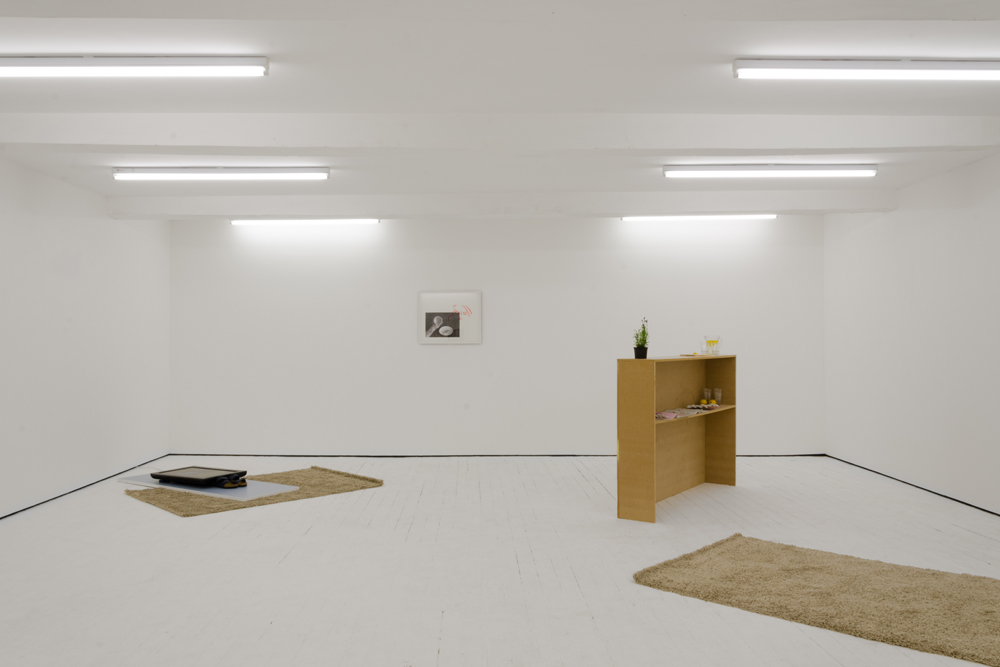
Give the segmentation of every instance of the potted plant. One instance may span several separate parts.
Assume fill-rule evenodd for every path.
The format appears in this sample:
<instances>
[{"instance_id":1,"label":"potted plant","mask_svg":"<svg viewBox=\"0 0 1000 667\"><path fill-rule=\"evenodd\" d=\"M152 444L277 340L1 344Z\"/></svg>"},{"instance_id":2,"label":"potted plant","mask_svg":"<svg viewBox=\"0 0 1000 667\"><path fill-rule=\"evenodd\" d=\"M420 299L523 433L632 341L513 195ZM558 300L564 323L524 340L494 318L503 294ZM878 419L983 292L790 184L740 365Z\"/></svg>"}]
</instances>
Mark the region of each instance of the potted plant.
<instances>
[{"instance_id":1,"label":"potted plant","mask_svg":"<svg viewBox=\"0 0 1000 667\"><path fill-rule=\"evenodd\" d=\"M646 359L647 357L648 333L647 324L647 319L643 317L640 329L634 332L634 350L636 359Z\"/></svg>"}]
</instances>

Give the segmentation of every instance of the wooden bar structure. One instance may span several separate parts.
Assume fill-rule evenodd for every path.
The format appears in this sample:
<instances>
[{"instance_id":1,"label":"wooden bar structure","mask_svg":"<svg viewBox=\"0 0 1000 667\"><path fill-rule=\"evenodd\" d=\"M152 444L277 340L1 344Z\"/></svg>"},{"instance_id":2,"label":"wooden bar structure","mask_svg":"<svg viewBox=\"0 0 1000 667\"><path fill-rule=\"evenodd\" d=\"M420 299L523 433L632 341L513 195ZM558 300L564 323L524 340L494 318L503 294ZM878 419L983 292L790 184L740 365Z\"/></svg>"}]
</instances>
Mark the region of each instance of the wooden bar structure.
<instances>
[{"instance_id":1,"label":"wooden bar structure","mask_svg":"<svg viewBox=\"0 0 1000 667\"><path fill-rule=\"evenodd\" d=\"M736 357L720 355L639 360L618 359L618 467L618 518L654 522L657 502L703 483L735 485L736 419ZM702 388L722 389L723 405L718 409L671 420L656 420L655 413L698 403L703 397Z\"/></svg>"}]
</instances>

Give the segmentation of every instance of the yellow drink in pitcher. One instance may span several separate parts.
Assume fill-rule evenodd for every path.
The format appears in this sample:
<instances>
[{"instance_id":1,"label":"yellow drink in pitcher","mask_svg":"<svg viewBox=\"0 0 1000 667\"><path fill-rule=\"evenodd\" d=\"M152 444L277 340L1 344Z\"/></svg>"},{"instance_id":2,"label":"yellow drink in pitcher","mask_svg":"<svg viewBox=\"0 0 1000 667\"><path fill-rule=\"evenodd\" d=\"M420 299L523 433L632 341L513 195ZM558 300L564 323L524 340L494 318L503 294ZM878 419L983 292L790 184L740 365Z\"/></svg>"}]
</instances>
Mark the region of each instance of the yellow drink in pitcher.
<instances>
[{"instance_id":1,"label":"yellow drink in pitcher","mask_svg":"<svg viewBox=\"0 0 1000 667\"><path fill-rule=\"evenodd\" d=\"M705 336L705 349L707 354L716 356L720 354L720 349L721 337L717 336Z\"/></svg>"}]
</instances>

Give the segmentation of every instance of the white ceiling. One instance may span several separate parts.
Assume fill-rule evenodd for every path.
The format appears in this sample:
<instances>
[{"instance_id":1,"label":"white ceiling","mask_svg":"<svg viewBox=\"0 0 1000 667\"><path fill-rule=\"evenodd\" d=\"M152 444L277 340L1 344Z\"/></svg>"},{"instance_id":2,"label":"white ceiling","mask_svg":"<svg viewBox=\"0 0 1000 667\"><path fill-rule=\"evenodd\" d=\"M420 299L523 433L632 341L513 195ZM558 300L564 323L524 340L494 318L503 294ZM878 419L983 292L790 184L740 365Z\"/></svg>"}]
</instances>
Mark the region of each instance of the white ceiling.
<instances>
[{"instance_id":1,"label":"white ceiling","mask_svg":"<svg viewBox=\"0 0 1000 667\"><path fill-rule=\"evenodd\" d=\"M260 79L198 80L60 80L14 79L0 82L0 112L120 112L495 113L671 113L950 115L992 115L1000 112L1000 85L979 82L964 83L751 81L732 78L732 61L737 57L768 56L944 57L1000 58L1000 22L749 22L673 21L664 23L583 21L577 22L360 21L70 20L0 19L0 54L208 54L267 55L271 61L270 76Z\"/></svg>"},{"instance_id":2,"label":"white ceiling","mask_svg":"<svg viewBox=\"0 0 1000 667\"><path fill-rule=\"evenodd\" d=\"M994 0L785 0L701 0L694 2L683 0L507 0L492 3L473 0L285 0L279 3L271 0L103 0L3 0L2 15L16 17L68 18L143 18L293 20L442 20L560 22L579 20L693 20L698 19L759 21L810 20L983 20L1000 18L1000 8Z\"/></svg>"},{"instance_id":3,"label":"white ceiling","mask_svg":"<svg viewBox=\"0 0 1000 667\"><path fill-rule=\"evenodd\" d=\"M528 2L287 2L5 0L0 3L0 54L195 54L268 55L271 75L258 80L0 80L0 155L106 196L115 215L156 218L270 214L417 216L616 215L757 207L791 211L891 209L898 189L995 153L1000 142L1000 83L796 82L735 80L731 60L751 56L792 56L1000 58L1000 3L992 1L823 2L780 0ZM879 177L865 182L702 184L666 182L659 168L667 162L820 161L882 163ZM109 178L112 166L207 165L330 165L330 182L274 185L116 183Z\"/></svg>"}]
</instances>

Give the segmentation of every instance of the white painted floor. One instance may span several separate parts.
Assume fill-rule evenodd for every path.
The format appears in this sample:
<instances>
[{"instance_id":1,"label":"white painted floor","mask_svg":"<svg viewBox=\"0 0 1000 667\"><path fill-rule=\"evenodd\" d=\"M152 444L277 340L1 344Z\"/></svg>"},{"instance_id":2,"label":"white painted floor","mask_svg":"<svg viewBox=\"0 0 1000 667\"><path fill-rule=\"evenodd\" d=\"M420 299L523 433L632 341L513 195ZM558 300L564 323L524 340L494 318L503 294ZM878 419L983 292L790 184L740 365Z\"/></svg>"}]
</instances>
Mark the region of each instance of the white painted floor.
<instances>
[{"instance_id":1,"label":"white painted floor","mask_svg":"<svg viewBox=\"0 0 1000 667\"><path fill-rule=\"evenodd\" d=\"M434 458L417 459L172 457L128 474L195 464L246 468L257 474L319 465L385 479L383 488L186 519L126 497L123 484L109 480L0 521L0 661L3 665L184 666L218 665L443 666L497 665L858 666L967 664L665 593L633 584L635 571L739 532L755 537L897 563L1000 578L1000 518L827 458L739 458L737 487L704 485L659 504L657 525L615 519L615 458Z\"/></svg>"}]
</instances>

